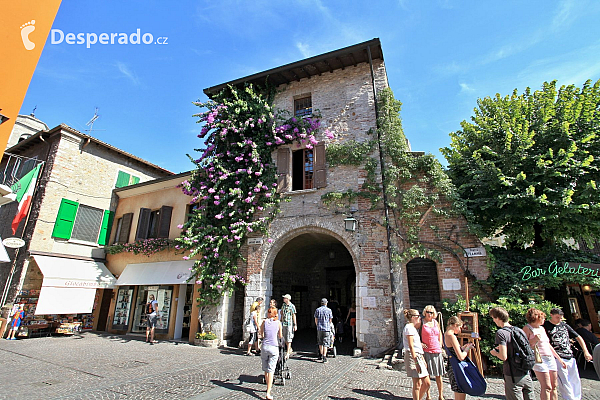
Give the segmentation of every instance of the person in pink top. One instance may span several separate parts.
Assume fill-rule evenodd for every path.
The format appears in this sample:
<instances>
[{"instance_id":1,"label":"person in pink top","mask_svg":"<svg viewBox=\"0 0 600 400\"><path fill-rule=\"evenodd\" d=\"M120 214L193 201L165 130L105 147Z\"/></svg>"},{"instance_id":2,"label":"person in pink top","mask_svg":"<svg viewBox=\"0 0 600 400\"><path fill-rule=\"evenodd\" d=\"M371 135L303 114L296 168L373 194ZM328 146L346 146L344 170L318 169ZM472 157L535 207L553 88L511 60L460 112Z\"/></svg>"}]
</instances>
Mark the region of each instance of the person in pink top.
<instances>
[{"instance_id":1,"label":"person in pink top","mask_svg":"<svg viewBox=\"0 0 600 400\"><path fill-rule=\"evenodd\" d=\"M421 329L421 340L424 352L424 356L429 374L431 378L435 378L438 390L438 396L439 400L444 400L443 391L443 386L442 377L445 373L444 361L441 350L441 344L443 341L442 333L436 320L437 314L435 307L431 305L427 305L423 311L423 321ZM428 389L426 399L431 400L431 396Z\"/></svg>"},{"instance_id":2,"label":"person in pink top","mask_svg":"<svg viewBox=\"0 0 600 400\"><path fill-rule=\"evenodd\" d=\"M566 365L550 344L549 339L543 326L546 314L540 310L531 307L526 314L526 319L528 323L523 329L533 350L536 346L542 359L542 363L536 363L533 368L541 387L540 396L540 400L558 400L557 383L557 363L561 364L564 369Z\"/></svg>"}]
</instances>

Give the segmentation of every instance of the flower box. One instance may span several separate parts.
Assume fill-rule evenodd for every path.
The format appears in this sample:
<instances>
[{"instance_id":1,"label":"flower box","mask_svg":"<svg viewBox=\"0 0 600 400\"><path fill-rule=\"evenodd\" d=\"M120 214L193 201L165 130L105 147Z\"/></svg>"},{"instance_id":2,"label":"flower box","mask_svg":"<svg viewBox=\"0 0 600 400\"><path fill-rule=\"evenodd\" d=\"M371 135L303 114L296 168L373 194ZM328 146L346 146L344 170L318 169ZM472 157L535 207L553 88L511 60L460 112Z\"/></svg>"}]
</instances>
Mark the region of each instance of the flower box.
<instances>
[{"instance_id":1,"label":"flower box","mask_svg":"<svg viewBox=\"0 0 600 400\"><path fill-rule=\"evenodd\" d=\"M216 348L218 345L218 339L194 339L194 345L204 347Z\"/></svg>"}]
</instances>

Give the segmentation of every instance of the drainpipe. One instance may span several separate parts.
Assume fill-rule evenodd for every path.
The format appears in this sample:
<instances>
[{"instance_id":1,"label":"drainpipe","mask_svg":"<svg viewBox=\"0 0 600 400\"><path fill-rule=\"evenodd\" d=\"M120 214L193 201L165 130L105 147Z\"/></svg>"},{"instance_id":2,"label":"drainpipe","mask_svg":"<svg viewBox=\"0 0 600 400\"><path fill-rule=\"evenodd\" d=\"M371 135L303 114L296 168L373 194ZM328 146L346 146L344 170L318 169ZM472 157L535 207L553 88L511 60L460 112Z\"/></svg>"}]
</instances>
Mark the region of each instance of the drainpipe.
<instances>
[{"instance_id":1,"label":"drainpipe","mask_svg":"<svg viewBox=\"0 0 600 400\"><path fill-rule=\"evenodd\" d=\"M380 128L376 128L380 161L383 192L384 214L388 252L388 260L390 273L391 295L392 301L394 333L395 340L399 340L398 333L396 306L396 289L394 280L392 256L391 232L387 194L385 188L385 162L382 148ZM372 85L376 118L378 122L379 117L379 113L377 101L377 96L374 73L370 44L367 48L367 50L372 81Z\"/></svg>"}]
</instances>

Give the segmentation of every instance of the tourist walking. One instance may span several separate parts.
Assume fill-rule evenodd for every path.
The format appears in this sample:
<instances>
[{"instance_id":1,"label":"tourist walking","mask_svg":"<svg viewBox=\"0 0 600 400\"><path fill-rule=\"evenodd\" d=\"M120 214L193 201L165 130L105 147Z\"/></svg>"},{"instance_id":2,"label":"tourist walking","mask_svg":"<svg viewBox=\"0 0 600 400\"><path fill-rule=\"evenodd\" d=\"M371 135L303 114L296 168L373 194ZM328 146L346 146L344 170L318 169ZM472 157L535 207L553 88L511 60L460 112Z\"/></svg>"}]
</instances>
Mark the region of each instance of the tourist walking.
<instances>
[{"instance_id":1,"label":"tourist walking","mask_svg":"<svg viewBox=\"0 0 600 400\"><path fill-rule=\"evenodd\" d=\"M574 339L578 341L584 353L585 360L589 362L592 358L582 337L578 334L568 325L562 320L564 313L560 308L553 308L550 312L550 320L546 320L543 325L551 345L567 367L557 368L558 382L558 387L562 397L565 400L579 400L582 398L581 389L581 383L578 371L576 360L573 355L570 343L570 339Z\"/></svg>"},{"instance_id":2,"label":"tourist walking","mask_svg":"<svg viewBox=\"0 0 600 400\"><path fill-rule=\"evenodd\" d=\"M146 341L151 344L158 343L155 339L155 330L158 320L158 303L155 299L154 294L150 294L148 298L148 302L145 308L147 318Z\"/></svg>"},{"instance_id":3,"label":"tourist walking","mask_svg":"<svg viewBox=\"0 0 600 400\"><path fill-rule=\"evenodd\" d=\"M495 343L496 347L490 351L490 354L497 357L503 361L503 369L505 392L506 400L533 400L533 383L528 371L524 373L521 371L514 371L510 364L509 354L514 354L512 340L511 329L516 330L520 330L523 335L525 335L519 327L512 327L509 323L509 316L507 311L502 307L495 307L488 312L496 325L500 328L496 333Z\"/></svg>"},{"instance_id":4,"label":"tourist walking","mask_svg":"<svg viewBox=\"0 0 600 400\"><path fill-rule=\"evenodd\" d=\"M408 377L411 377L413 382L412 391L412 396L413 400L421 400L428 391L431 384L424 356L423 347L417 330L420 325L420 315L418 311L413 309L404 309L404 315L407 322L403 331L404 359L404 363Z\"/></svg>"},{"instance_id":5,"label":"tourist walking","mask_svg":"<svg viewBox=\"0 0 600 400\"><path fill-rule=\"evenodd\" d=\"M356 305L354 302L349 309L346 320L345 321L350 324L352 331L352 341L356 343Z\"/></svg>"},{"instance_id":6,"label":"tourist walking","mask_svg":"<svg viewBox=\"0 0 600 400\"><path fill-rule=\"evenodd\" d=\"M296 309L293 303L291 303L291 295L286 293L283 297L283 304L281 310L281 322L282 326L283 338L287 348L286 353L286 358L289 358L292 352L292 347L291 347L294 335L297 329Z\"/></svg>"},{"instance_id":7,"label":"tourist walking","mask_svg":"<svg viewBox=\"0 0 600 400\"><path fill-rule=\"evenodd\" d=\"M10 330L6 340L16 340L15 334L16 335L23 320L25 315L24 308L24 304L19 304L16 308L15 312L11 315L12 319L10 323Z\"/></svg>"},{"instance_id":8,"label":"tourist walking","mask_svg":"<svg viewBox=\"0 0 600 400\"><path fill-rule=\"evenodd\" d=\"M538 352L541 358L541 362L536 362L533 369L541 388L540 393L540 400L555 400L558 398L557 385L557 364L566 369L566 365L550 344L549 339L543 326L546 317L545 313L540 310L531 307L526 314L526 319L528 323L523 329L532 348Z\"/></svg>"},{"instance_id":9,"label":"tourist walking","mask_svg":"<svg viewBox=\"0 0 600 400\"><path fill-rule=\"evenodd\" d=\"M332 346L332 339L331 328L333 317L331 310L327 306L328 300L325 298L321 298L321 307L317 308L314 313L315 323L317 327L317 340L319 347L319 359L321 359L323 363L327 363L327 349Z\"/></svg>"},{"instance_id":10,"label":"tourist walking","mask_svg":"<svg viewBox=\"0 0 600 400\"><path fill-rule=\"evenodd\" d=\"M462 320L456 316L449 317L447 329L444 335L444 343L447 349L449 357L455 357L462 362L468 355L469 350L473 348L474 344L470 342L461 347L456 335L461 333L461 331L463 324ZM466 397L466 393L459 388L452 368L448 368L448 376L455 400L464 400Z\"/></svg>"},{"instance_id":11,"label":"tourist walking","mask_svg":"<svg viewBox=\"0 0 600 400\"><path fill-rule=\"evenodd\" d=\"M249 334L248 345L245 355L250 357L252 354L251 352L253 345L257 351L257 355L259 354L258 339L259 316L258 318L261 308L261 303L254 305L253 311L251 311L249 318L246 325L246 330Z\"/></svg>"},{"instance_id":12,"label":"tourist walking","mask_svg":"<svg viewBox=\"0 0 600 400\"><path fill-rule=\"evenodd\" d=\"M444 360L442 354L441 343L443 343L443 339L441 330L437 321L437 311L433 305L427 305L423 311L423 318L421 328L421 340L424 352L424 357L430 378L435 378L438 391L438 400L444 400L443 391L443 384L442 377L445 373L445 369ZM428 389L426 399L431 400L430 392Z\"/></svg>"},{"instance_id":13,"label":"tourist walking","mask_svg":"<svg viewBox=\"0 0 600 400\"><path fill-rule=\"evenodd\" d=\"M279 339L283 338L282 330L282 326L278 318L278 310L274 307L270 307L267 312L267 319L264 320L260 328L260 336L262 339L262 347L261 354L262 368L265 374L265 381L267 386L266 395L266 399L270 400L274 398L271 393L273 382L273 378L276 368L279 355Z\"/></svg>"}]
</instances>

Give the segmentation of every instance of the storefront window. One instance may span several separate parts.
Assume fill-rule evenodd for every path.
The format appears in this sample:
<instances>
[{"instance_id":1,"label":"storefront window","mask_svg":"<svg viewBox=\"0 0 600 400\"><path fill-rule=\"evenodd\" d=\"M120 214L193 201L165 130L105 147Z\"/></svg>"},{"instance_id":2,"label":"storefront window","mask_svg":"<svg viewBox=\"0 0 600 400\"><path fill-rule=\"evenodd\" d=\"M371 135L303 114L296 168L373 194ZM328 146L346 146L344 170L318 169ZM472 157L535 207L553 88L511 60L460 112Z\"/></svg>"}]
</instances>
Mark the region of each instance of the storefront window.
<instances>
[{"instance_id":1,"label":"storefront window","mask_svg":"<svg viewBox=\"0 0 600 400\"><path fill-rule=\"evenodd\" d=\"M153 294L158 303L159 316L155 332L158 333L168 333L170 310L173 290L173 286L140 286L138 292L134 314L134 323L132 328L132 332L145 332L147 327L146 322L145 307L148 301L149 295Z\"/></svg>"},{"instance_id":2,"label":"storefront window","mask_svg":"<svg viewBox=\"0 0 600 400\"><path fill-rule=\"evenodd\" d=\"M113 320L113 328L121 330L127 330L129 322L130 313L133 294L133 288L129 286L124 286L119 288L116 302L114 319Z\"/></svg>"}]
</instances>

